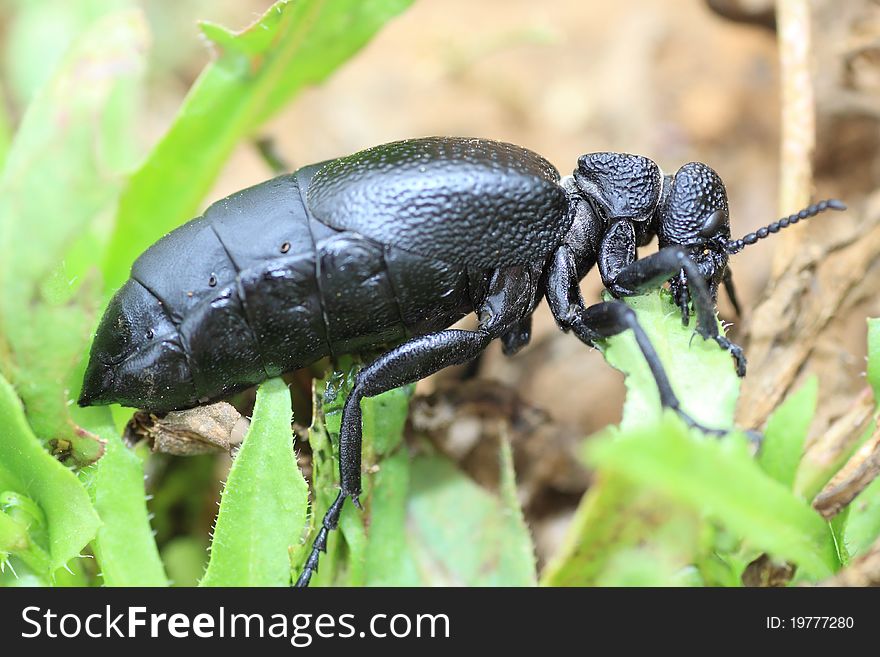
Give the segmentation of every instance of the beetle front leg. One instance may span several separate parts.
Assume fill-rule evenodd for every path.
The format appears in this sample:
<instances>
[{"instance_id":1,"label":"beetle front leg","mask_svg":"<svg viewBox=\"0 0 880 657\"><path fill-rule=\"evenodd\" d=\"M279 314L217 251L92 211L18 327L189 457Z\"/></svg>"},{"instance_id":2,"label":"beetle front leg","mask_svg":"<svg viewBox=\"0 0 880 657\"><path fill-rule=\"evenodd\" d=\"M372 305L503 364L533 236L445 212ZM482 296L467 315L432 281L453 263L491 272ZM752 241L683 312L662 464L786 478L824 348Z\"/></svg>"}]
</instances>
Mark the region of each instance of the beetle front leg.
<instances>
[{"instance_id":1,"label":"beetle front leg","mask_svg":"<svg viewBox=\"0 0 880 657\"><path fill-rule=\"evenodd\" d=\"M603 302L578 311L572 323L572 331L584 342L592 344L595 340L609 338L628 329L633 331L638 345L648 364L657 386L662 406L675 411L687 425L713 435L725 435L726 431L704 427L682 409L680 402L674 392L659 358L648 336L639 323L634 311L621 302Z\"/></svg>"},{"instance_id":2,"label":"beetle front leg","mask_svg":"<svg viewBox=\"0 0 880 657\"><path fill-rule=\"evenodd\" d=\"M573 256L567 247L562 247L556 252L548 274L546 294L552 313L562 329L573 332L585 344L593 346L595 341L616 335L628 329L633 331L638 345L648 364L657 387L662 407L675 411L687 425L712 435L725 435L725 431L702 426L682 409L679 399L675 394L661 361L649 338L639 323L634 311L621 302L603 302L586 308L581 297L575 273L576 269Z\"/></svg>"},{"instance_id":3,"label":"beetle front leg","mask_svg":"<svg viewBox=\"0 0 880 657\"><path fill-rule=\"evenodd\" d=\"M656 253L633 262L616 273L612 280L613 287L608 288L617 296L627 296L640 293L661 285L664 281L677 276L683 271L697 317L697 332L705 339L712 339L724 349L729 352L735 361L737 374L742 377L746 371L746 360L741 348L719 333L712 296L700 270L684 249L675 246L663 248Z\"/></svg>"},{"instance_id":4,"label":"beetle front leg","mask_svg":"<svg viewBox=\"0 0 880 657\"><path fill-rule=\"evenodd\" d=\"M731 270L729 266L727 266L724 271L723 278L723 284L736 316L738 318L742 318L742 311L739 302L734 284Z\"/></svg>"}]
</instances>

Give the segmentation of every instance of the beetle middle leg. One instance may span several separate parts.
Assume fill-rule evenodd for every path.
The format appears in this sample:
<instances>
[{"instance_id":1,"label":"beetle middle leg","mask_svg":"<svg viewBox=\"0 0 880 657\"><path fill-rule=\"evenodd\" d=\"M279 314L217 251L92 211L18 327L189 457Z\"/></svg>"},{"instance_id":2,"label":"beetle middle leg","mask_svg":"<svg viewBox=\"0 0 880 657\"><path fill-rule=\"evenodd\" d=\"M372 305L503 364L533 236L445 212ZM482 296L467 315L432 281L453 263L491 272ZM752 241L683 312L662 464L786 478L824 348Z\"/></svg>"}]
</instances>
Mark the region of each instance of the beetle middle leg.
<instances>
[{"instance_id":1,"label":"beetle middle leg","mask_svg":"<svg viewBox=\"0 0 880 657\"><path fill-rule=\"evenodd\" d=\"M548 274L546 288L547 299L554 317L563 330L573 332L583 343L593 346L595 341L616 335L628 329L633 331L638 345L648 364L657 387L662 407L674 410L687 425L713 435L725 435L725 431L702 426L681 408L681 404L672 387L661 361L648 336L639 323L634 311L619 301L605 302L586 307L579 290L574 257L567 246L562 246L554 255Z\"/></svg>"},{"instance_id":2,"label":"beetle middle leg","mask_svg":"<svg viewBox=\"0 0 880 657\"><path fill-rule=\"evenodd\" d=\"M324 516L317 536L296 585L300 587L308 585L313 572L317 571L320 553L326 551L328 534L336 528L346 498L351 497L356 506L360 507L358 499L361 489L362 400L422 379L446 367L466 363L478 356L491 341L507 333L519 325L530 311L537 287L537 279L530 271L514 267L495 272L485 299L481 300L477 309L480 325L477 331L449 329L413 338L377 358L359 372L343 409L339 438L339 465L341 489L336 499Z\"/></svg>"},{"instance_id":3,"label":"beetle middle leg","mask_svg":"<svg viewBox=\"0 0 880 657\"><path fill-rule=\"evenodd\" d=\"M532 320L532 316L529 315L515 324L507 332L501 335L501 340L503 353L507 356L511 356L515 354L528 344L531 338Z\"/></svg>"}]
</instances>

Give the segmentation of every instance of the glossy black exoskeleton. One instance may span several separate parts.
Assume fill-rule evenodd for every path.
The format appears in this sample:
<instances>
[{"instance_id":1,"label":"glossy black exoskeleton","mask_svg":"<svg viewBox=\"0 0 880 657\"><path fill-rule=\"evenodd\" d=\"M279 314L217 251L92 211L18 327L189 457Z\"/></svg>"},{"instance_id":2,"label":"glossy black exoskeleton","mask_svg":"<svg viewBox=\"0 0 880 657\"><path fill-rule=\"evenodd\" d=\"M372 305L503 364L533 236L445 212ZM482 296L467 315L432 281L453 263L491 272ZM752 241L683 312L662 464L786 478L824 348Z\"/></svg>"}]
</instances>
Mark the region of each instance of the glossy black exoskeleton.
<instances>
[{"instance_id":1,"label":"glossy black exoskeleton","mask_svg":"<svg viewBox=\"0 0 880 657\"><path fill-rule=\"evenodd\" d=\"M730 241L728 202L722 179L704 163L687 163L673 175L664 175L653 161L641 156L608 152L582 155L572 176L562 179L552 165L532 151L509 144L470 138L427 138L396 142L298 170L237 193L212 205L203 215L162 238L135 261L130 278L114 296L96 333L79 404L117 403L157 412L193 407L326 357L397 344L361 370L344 408L339 444L341 492L327 513L298 584L307 584L348 496L357 504L361 486L361 399L419 380L445 367L474 359L494 338L501 338L505 353L513 354L530 340L531 315L543 295L560 327L589 344L631 328L653 374L664 406L675 410L690 425L699 426L682 410L655 351L631 309L617 301L585 306L578 281L597 264L604 284L615 298L639 294L668 280L685 324L694 306L697 333L731 353L740 376L746 371L741 349L719 334L713 305L721 282L733 296L727 256L791 223L842 204L826 200L736 241ZM473 310L480 321L476 331L447 328ZM637 260L637 249L658 237L659 252Z\"/></svg>"}]
</instances>

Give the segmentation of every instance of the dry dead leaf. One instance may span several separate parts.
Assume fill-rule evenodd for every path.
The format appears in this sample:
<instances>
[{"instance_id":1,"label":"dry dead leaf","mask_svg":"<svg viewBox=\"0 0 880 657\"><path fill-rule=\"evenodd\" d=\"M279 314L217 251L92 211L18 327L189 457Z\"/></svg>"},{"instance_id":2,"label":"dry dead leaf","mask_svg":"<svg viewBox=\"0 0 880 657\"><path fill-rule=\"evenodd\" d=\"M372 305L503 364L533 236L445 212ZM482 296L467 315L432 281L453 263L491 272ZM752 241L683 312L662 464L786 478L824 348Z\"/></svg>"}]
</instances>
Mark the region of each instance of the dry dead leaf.
<instances>
[{"instance_id":1,"label":"dry dead leaf","mask_svg":"<svg viewBox=\"0 0 880 657\"><path fill-rule=\"evenodd\" d=\"M171 412L162 417L143 411L136 412L126 427L125 437L128 443L134 443L142 439L148 440L151 449L155 452L184 456L217 452L229 452L242 441L249 423L233 406L225 402L218 403L183 411Z\"/></svg>"}]
</instances>

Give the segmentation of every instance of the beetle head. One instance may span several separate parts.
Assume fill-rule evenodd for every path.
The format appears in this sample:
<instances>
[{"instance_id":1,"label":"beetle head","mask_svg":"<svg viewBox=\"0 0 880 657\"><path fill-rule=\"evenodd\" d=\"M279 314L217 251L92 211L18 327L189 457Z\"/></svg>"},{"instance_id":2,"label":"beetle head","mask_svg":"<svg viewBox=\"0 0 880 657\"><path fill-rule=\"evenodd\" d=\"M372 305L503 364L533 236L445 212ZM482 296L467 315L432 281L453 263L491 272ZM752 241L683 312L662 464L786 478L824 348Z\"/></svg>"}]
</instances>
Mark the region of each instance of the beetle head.
<instances>
[{"instance_id":1,"label":"beetle head","mask_svg":"<svg viewBox=\"0 0 880 657\"><path fill-rule=\"evenodd\" d=\"M197 401L188 364L179 340L177 329L170 320L158 299L136 280L129 280L112 298L95 335L80 397L78 403L82 406L116 403L159 411L196 405ZM190 382L189 387L180 382Z\"/></svg>"},{"instance_id":2,"label":"beetle head","mask_svg":"<svg viewBox=\"0 0 880 657\"><path fill-rule=\"evenodd\" d=\"M729 256L727 246L730 236L729 210L726 190L721 179L715 171L703 163L692 162L682 166L670 180L657 217L657 232L659 247L679 246L683 248L698 267L714 299L720 284L725 278ZM687 307L687 281L683 271L670 280L671 289L677 303L684 312Z\"/></svg>"},{"instance_id":3,"label":"beetle head","mask_svg":"<svg viewBox=\"0 0 880 657\"><path fill-rule=\"evenodd\" d=\"M794 214L774 222L737 240L731 240L727 194L723 182L716 172L705 164L693 162L682 166L672 178L663 196L657 219L657 235L660 248L671 246L681 246L696 264L709 289L714 301L719 285L723 282L737 313L739 309L728 265L729 256L782 229L827 210L845 210L846 206L839 200L829 199L811 205ZM688 300L687 280L683 270L670 280L671 290L686 324L688 315Z\"/></svg>"}]
</instances>

